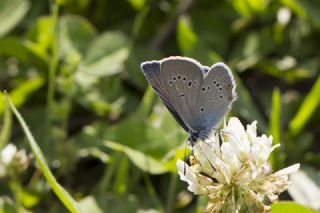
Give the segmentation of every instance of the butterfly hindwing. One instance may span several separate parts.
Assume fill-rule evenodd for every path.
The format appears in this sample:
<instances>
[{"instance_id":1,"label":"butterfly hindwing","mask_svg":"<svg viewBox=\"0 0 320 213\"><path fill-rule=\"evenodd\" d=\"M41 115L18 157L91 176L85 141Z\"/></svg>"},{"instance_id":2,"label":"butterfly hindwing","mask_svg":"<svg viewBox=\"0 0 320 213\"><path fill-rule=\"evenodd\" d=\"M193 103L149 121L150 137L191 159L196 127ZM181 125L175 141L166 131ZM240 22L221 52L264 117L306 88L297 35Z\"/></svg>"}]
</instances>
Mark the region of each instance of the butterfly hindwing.
<instances>
[{"instance_id":1,"label":"butterfly hindwing","mask_svg":"<svg viewBox=\"0 0 320 213\"><path fill-rule=\"evenodd\" d=\"M217 63L212 66L209 71L205 73L203 84L201 85L199 97L200 109L199 113L201 122L201 127L199 127L205 131L210 131L214 126L218 124L220 120L224 117L228 110L230 109L231 105L235 98L235 84L230 70L225 64L221 63Z\"/></svg>"}]
</instances>

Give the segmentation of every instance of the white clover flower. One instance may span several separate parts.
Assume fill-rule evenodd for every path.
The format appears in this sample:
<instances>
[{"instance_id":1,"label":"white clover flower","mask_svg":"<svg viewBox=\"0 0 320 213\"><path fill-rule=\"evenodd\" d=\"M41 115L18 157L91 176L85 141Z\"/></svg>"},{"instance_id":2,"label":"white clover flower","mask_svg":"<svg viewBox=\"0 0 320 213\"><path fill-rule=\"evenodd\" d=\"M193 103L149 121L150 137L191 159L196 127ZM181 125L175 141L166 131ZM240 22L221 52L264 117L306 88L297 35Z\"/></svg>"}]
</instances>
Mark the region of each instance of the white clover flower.
<instances>
[{"instance_id":1,"label":"white clover flower","mask_svg":"<svg viewBox=\"0 0 320 213\"><path fill-rule=\"evenodd\" d=\"M300 165L296 164L272 174L272 169L267 161L270 154L278 145L272 146L272 136L267 137L267 135L257 136L256 129L256 121L247 126L246 131L238 118L230 118L228 123L219 133L215 132L209 141L197 143L194 147L193 154L190 158L190 165L180 160L176 161L180 179L188 183L188 190L197 195L203 195L208 196L209 200L208 204L205 210L207 212L265 212L271 210L268 204L277 201L279 194L288 188L288 175L295 172L299 169Z\"/></svg>"},{"instance_id":2,"label":"white clover flower","mask_svg":"<svg viewBox=\"0 0 320 213\"><path fill-rule=\"evenodd\" d=\"M26 154L26 151L22 149L23 150L17 150L16 146L10 143L2 150L0 150L0 177L15 177L20 174L25 170L27 169L31 156Z\"/></svg>"}]
</instances>

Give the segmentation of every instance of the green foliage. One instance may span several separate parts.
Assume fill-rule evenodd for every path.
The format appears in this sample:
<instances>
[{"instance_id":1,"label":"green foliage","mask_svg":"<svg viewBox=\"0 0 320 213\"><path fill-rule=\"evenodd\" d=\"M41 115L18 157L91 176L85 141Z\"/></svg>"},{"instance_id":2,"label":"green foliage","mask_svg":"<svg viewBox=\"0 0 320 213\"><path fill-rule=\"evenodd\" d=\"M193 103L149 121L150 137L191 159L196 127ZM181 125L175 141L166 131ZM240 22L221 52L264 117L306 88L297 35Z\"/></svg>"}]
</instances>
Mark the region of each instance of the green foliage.
<instances>
[{"instance_id":1,"label":"green foliage","mask_svg":"<svg viewBox=\"0 0 320 213\"><path fill-rule=\"evenodd\" d=\"M23 18L26 14L30 6L29 1L27 0L2 0L0 4L0 25L2 26L0 30L0 37L2 37L12 30L15 26L19 24L19 23Z\"/></svg>"},{"instance_id":2,"label":"green foliage","mask_svg":"<svg viewBox=\"0 0 320 213\"><path fill-rule=\"evenodd\" d=\"M273 203L272 208L271 212L274 213L283 213L287 212L298 213L313 213L314 211L296 203L292 202L280 202L276 204L274 204Z\"/></svg>"},{"instance_id":3,"label":"green foliage","mask_svg":"<svg viewBox=\"0 0 320 213\"><path fill-rule=\"evenodd\" d=\"M25 122L9 98L7 96L7 102L9 103L10 107L18 120L27 138L32 151L38 164L46 179L49 183L53 190L64 205L73 213L78 213L82 212L78 206L76 202L62 186L58 183L50 170L43 154L33 137L33 136Z\"/></svg>"},{"instance_id":4,"label":"green foliage","mask_svg":"<svg viewBox=\"0 0 320 213\"><path fill-rule=\"evenodd\" d=\"M140 62L158 59L171 55L180 55L192 57L210 67L214 62L222 61L229 65L235 77L237 98L229 114L239 117L245 124L257 120L260 133L273 134L274 144L281 143L280 147L272 154L270 162L276 170L298 162L305 165L297 175L292 177L292 187L289 192L293 200L316 210L320 208L316 203L320 200L319 187L319 122L320 82L319 71L320 65L318 45L320 25L320 3L316 0L298 0L190 1L154 1L138 0L116 1L65 0L47 1L25 0L0 0L0 101L4 100L6 90L15 107L21 112L23 119L18 112L14 111L26 134L30 147L26 146L24 133L11 118L9 107L5 104L0 103L0 150L10 142L33 153L37 163L31 165L24 176L12 186L12 180L0 180L0 212L45 212L51 213L71 211L98 212L128 212L147 211L168 212L201 212L207 201L201 198L194 199L177 177L176 160L183 159L187 135L175 121L148 85L140 69ZM297 209L308 212L310 210L294 203L281 202L272 206L272 212L290 212ZM52 189L59 199L53 196ZM31 129L26 128L25 121Z\"/></svg>"}]
</instances>

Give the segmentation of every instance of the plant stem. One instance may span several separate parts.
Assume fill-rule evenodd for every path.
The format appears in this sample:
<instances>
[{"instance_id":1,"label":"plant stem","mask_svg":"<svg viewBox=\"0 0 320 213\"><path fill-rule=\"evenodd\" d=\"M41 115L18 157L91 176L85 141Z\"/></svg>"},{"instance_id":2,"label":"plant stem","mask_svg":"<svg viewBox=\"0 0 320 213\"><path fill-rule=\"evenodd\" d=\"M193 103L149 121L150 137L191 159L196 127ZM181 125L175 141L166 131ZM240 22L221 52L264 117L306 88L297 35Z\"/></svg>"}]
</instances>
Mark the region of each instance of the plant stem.
<instances>
[{"instance_id":1,"label":"plant stem","mask_svg":"<svg viewBox=\"0 0 320 213\"><path fill-rule=\"evenodd\" d=\"M44 150L46 154L48 154L50 141L51 137L51 132L52 114L54 103L55 81L56 72L57 68L58 60L58 48L56 42L56 32L57 22L59 11L59 7L58 0L52 2L51 8L52 26L52 30L51 55L48 70L49 68L48 79L48 85L47 98L46 103L47 101L46 112L45 128L44 143Z\"/></svg>"},{"instance_id":2,"label":"plant stem","mask_svg":"<svg viewBox=\"0 0 320 213\"><path fill-rule=\"evenodd\" d=\"M113 159L106 167L105 172L102 178L95 188L94 191L98 193L102 193L108 191L113 176L115 172L117 167L118 167L119 163L123 157L123 156L120 155L122 154L116 153L113 155Z\"/></svg>"},{"instance_id":3,"label":"plant stem","mask_svg":"<svg viewBox=\"0 0 320 213\"><path fill-rule=\"evenodd\" d=\"M144 173L143 175L146 185L148 191L150 195L153 199L159 210L159 212L164 213L164 210L162 206L161 202L158 197L156 192L151 182L149 175Z\"/></svg>"},{"instance_id":4,"label":"plant stem","mask_svg":"<svg viewBox=\"0 0 320 213\"><path fill-rule=\"evenodd\" d=\"M175 192L177 181L177 173L172 173L170 178L170 182L169 184L167 200L166 207L166 213L171 213L172 211L173 203Z\"/></svg>"}]
</instances>

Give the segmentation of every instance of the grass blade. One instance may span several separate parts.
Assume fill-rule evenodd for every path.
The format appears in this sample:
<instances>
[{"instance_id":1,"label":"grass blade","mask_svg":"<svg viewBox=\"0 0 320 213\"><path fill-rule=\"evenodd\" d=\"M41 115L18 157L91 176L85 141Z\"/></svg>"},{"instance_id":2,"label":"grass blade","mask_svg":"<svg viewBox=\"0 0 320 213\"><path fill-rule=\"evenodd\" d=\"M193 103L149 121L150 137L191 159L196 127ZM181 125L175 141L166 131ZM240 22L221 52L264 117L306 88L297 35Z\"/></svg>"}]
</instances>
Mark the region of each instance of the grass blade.
<instances>
[{"instance_id":1,"label":"grass blade","mask_svg":"<svg viewBox=\"0 0 320 213\"><path fill-rule=\"evenodd\" d=\"M281 94L279 89L275 88L273 91L272 98L272 110L270 116L269 133L272 135L273 139L273 145L279 144L280 142L281 116ZM270 160L274 169L279 168L281 168L283 162L281 162L281 157L278 149L271 153Z\"/></svg>"},{"instance_id":2,"label":"grass blade","mask_svg":"<svg viewBox=\"0 0 320 213\"><path fill-rule=\"evenodd\" d=\"M4 112L3 121L3 125L1 129L0 136L0 150L4 147L5 147L8 142L9 142L11 134L12 119L11 112L10 108L7 102L8 101L4 101Z\"/></svg>"},{"instance_id":3,"label":"grass blade","mask_svg":"<svg viewBox=\"0 0 320 213\"><path fill-rule=\"evenodd\" d=\"M320 76L319 76L316 81L311 90L306 97L300 107L298 111L292 120L290 121L289 128L292 135L298 135L304 127L318 106L320 102L320 94L319 96L320 90Z\"/></svg>"},{"instance_id":4,"label":"grass blade","mask_svg":"<svg viewBox=\"0 0 320 213\"><path fill-rule=\"evenodd\" d=\"M75 213L80 213L82 212L80 208L77 203L71 196L57 181L51 172L47 164L44 156L42 152L36 142L32 134L29 129L24 120L13 104L7 94L7 101L9 104L14 114L18 120L28 140L30 146L37 162L43 174L57 196L60 200L70 212Z\"/></svg>"}]
</instances>

